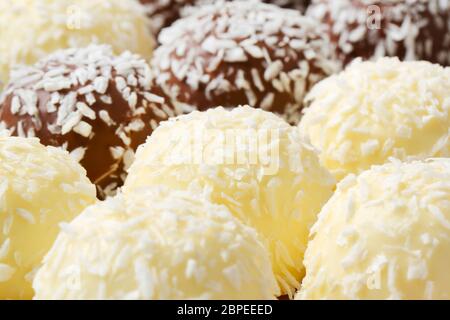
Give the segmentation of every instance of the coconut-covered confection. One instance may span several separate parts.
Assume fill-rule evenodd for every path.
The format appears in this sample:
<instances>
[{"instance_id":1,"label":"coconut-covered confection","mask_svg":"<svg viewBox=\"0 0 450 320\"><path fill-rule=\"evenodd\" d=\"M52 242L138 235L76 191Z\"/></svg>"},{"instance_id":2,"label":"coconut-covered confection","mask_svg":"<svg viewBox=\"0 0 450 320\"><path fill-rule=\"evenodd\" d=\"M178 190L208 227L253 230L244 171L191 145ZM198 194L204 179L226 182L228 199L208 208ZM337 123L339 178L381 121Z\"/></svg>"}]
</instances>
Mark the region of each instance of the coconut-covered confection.
<instances>
[{"instance_id":1,"label":"coconut-covered confection","mask_svg":"<svg viewBox=\"0 0 450 320\"><path fill-rule=\"evenodd\" d=\"M312 235L305 256L306 275L302 284L302 289L297 298L304 299L450 299L450 281L448 274L450 255L450 159L438 159L422 162L402 163L397 161L380 166L376 166L358 176L350 175L338 184L336 192L322 210L317 221L312 230Z\"/></svg>"},{"instance_id":2,"label":"coconut-covered confection","mask_svg":"<svg viewBox=\"0 0 450 320\"><path fill-rule=\"evenodd\" d=\"M296 123L299 117L305 93L318 81L335 71L337 67L326 38L319 24L312 19L303 17L298 11L285 9L255 1L244 1L228 2L218 1L195 9L191 14L177 21L170 27L163 30L158 38L162 45L155 51L152 63L157 75L157 82L163 89L167 95L180 102L195 106L200 110L218 106L231 107L246 104L275 112L284 116L289 122Z\"/></svg>"},{"instance_id":3,"label":"coconut-covered confection","mask_svg":"<svg viewBox=\"0 0 450 320\"><path fill-rule=\"evenodd\" d=\"M222 108L210 109L204 112L195 112L162 123L138 150L135 161L129 170L129 174L123 189L126 194L139 193L142 187L153 185L165 185L173 189L191 190L195 193L210 192L213 202L224 205L239 219L259 232L270 250L274 272L283 293L292 294L299 284L303 274L302 260L309 230L323 204L328 200L334 187L334 181L328 171L321 167L314 149L300 138L297 130L272 113L246 106L234 108L230 112Z\"/></svg>"},{"instance_id":4,"label":"coconut-covered confection","mask_svg":"<svg viewBox=\"0 0 450 320\"><path fill-rule=\"evenodd\" d=\"M148 25L149 21L144 12L144 8L135 0L39 0L0 1L0 80L6 83L9 76L9 71L15 64L32 64L55 50L73 47L85 47L93 42L101 44L106 43L111 45L117 55L128 50L149 59L155 42Z\"/></svg>"},{"instance_id":5,"label":"coconut-covered confection","mask_svg":"<svg viewBox=\"0 0 450 320\"><path fill-rule=\"evenodd\" d=\"M450 66L450 1L446 0L329 0L313 0L307 14L313 18L323 22L327 27L332 41L340 58L346 64L358 56L365 59L378 58L384 56L397 56L403 60L425 60L435 63L439 63L446 66Z\"/></svg>"},{"instance_id":6,"label":"coconut-covered confection","mask_svg":"<svg viewBox=\"0 0 450 320\"><path fill-rule=\"evenodd\" d=\"M426 62L401 62L396 58L382 58L374 62L366 62L356 61L343 72L321 82L314 87L306 99L309 106L306 110L299 127L302 134L308 136L315 147L320 150L321 162L339 179L350 173L359 173L372 165L385 163L390 156L404 160L409 159L425 159L431 157L450 157L450 69Z\"/></svg>"},{"instance_id":7,"label":"coconut-covered confection","mask_svg":"<svg viewBox=\"0 0 450 320\"><path fill-rule=\"evenodd\" d=\"M140 56L126 52L118 56L114 55L110 46L91 45L85 48L60 50L29 67L25 66L17 69L0 98L0 127L9 131L13 135L25 137L38 137L43 144L63 147L86 168L89 177L99 188L99 196L111 194L124 181L125 171L133 160L135 150L157 126L158 122L182 112L182 106L173 107L162 95L162 91L154 85L154 79L149 66Z\"/></svg>"},{"instance_id":8,"label":"coconut-covered confection","mask_svg":"<svg viewBox=\"0 0 450 320\"><path fill-rule=\"evenodd\" d=\"M38 271L33 284L38 299L274 299L279 290L271 270L269 254L254 230L244 225L231 215L226 207L211 203L206 194L194 194L186 192L174 192L164 188L144 189L138 194L129 195L125 198L122 194L87 208L83 213L69 224L65 224L53 247L43 261L43 267Z\"/></svg>"},{"instance_id":9,"label":"coconut-covered confection","mask_svg":"<svg viewBox=\"0 0 450 320\"><path fill-rule=\"evenodd\" d=\"M34 295L31 284L36 269L40 266L41 260L50 248L59 231L59 223L69 221L80 213L86 207L95 201L95 186L88 181L85 170L64 151L58 148L50 147L45 147L36 139L29 139L10 137L0 137L0 299L31 299Z\"/></svg>"}]
</instances>

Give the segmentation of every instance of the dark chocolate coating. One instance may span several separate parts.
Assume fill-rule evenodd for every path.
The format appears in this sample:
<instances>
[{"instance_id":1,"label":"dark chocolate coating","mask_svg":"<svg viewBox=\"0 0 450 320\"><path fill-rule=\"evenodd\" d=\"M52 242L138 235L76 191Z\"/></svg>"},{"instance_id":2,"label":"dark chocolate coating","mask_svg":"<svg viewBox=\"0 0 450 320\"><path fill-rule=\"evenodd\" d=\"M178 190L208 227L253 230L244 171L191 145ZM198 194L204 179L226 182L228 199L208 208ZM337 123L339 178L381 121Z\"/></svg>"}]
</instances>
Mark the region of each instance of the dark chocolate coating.
<instances>
[{"instance_id":1,"label":"dark chocolate coating","mask_svg":"<svg viewBox=\"0 0 450 320\"><path fill-rule=\"evenodd\" d=\"M152 63L158 85L173 99L194 106L201 111L217 106L232 107L246 104L274 112L284 116L289 122L294 123L298 121L306 92L318 81L324 78L338 69L319 24L297 12L263 4L251 6L241 2L230 2L217 6L211 6L178 21L172 26L163 30L160 36L161 46L155 51ZM240 29L233 24L245 23L249 19L259 19L253 15L259 15L267 19L267 23L273 22L274 15L281 24L277 30L265 31L266 23L260 22L251 24L250 36L235 35L234 39L223 33L223 28L229 30ZM227 52L208 48L211 37L221 42L224 38L231 43L231 50L239 51L239 57L234 61L226 58ZM274 78L264 76L273 62L279 63L279 70ZM245 42L253 41L257 51L265 53L256 56L245 50ZM193 78L201 78L197 85L192 83ZM293 31L291 36L284 32L288 29ZM303 43L299 46L293 45L293 41ZM178 73L187 67L187 72Z\"/></svg>"},{"instance_id":2,"label":"dark chocolate coating","mask_svg":"<svg viewBox=\"0 0 450 320\"><path fill-rule=\"evenodd\" d=\"M396 56L403 60L425 60L445 66L450 66L450 3L442 4L439 0L417 1L401 0L397 1L381 0L341 0L337 1L323 0L313 0L308 10L307 14L318 20L322 20L327 27L331 40L340 59L346 64L358 57L365 59L372 59L382 56ZM404 27L405 31L399 31Z\"/></svg>"}]
</instances>

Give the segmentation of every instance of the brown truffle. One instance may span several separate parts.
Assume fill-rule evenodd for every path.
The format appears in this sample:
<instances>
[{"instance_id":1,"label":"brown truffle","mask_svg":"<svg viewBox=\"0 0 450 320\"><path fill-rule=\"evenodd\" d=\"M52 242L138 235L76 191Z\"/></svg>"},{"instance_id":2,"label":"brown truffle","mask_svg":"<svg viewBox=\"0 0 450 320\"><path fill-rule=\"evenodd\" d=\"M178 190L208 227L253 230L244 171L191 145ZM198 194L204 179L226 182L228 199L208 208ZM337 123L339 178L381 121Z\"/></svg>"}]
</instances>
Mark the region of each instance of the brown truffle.
<instances>
[{"instance_id":1,"label":"brown truffle","mask_svg":"<svg viewBox=\"0 0 450 320\"><path fill-rule=\"evenodd\" d=\"M335 71L337 66L320 25L313 20L303 16L298 12L255 1L238 1L236 2L220 2L199 7L195 12L177 21L170 27L163 30L159 37L161 45L154 53L152 66L155 70L156 82L172 100L195 106L200 110L218 106L231 107L245 104L282 114L289 122L294 123L298 121L302 107L303 98L312 85Z\"/></svg>"},{"instance_id":2,"label":"brown truffle","mask_svg":"<svg viewBox=\"0 0 450 320\"><path fill-rule=\"evenodd\" d=\"M450 1L431 0L427 1L395 0L313 0L306 14L324 23L328 29L332 41L341 60L347 64L357 57L365 59L377 58L383 56L397 56L403 60L425 60L446 66L450 66Z\"/></svg>"},{"instance_id":3,"label":"brown truffle","mask_svg":"<svg viewBox=\"0 0 450 320\"><path fill-rule=\"evenodd\" d=\"M10 134L23 137L38 137L44 145L60 146L67 150L84 166L91 181L97 185L100 198L113 193L116 188L122 185L126 170L133 160L135 150L160 122L183 111L168 104L154 85L151 70L147 63L137 55L126 52L119 56L114 56L110 47L93 45L82 49L70 49L58 51L30 67L21 67L12 73L10 82L0 98L0 128L8 130Z\"/></svg>"}]
</instances>

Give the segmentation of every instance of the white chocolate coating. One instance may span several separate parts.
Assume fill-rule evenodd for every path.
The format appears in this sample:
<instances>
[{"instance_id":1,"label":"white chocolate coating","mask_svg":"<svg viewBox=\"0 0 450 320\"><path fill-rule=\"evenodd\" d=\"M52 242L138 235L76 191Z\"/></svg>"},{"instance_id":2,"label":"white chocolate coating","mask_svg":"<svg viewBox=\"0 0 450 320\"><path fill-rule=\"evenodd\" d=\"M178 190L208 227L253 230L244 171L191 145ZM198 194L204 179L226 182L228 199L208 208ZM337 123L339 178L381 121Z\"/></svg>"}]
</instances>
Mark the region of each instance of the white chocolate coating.
<instances>
[{"instance_id":1,"label":"white chocolate coating","mask_svg":"<svg viewBox=\"0 0 450 320\"><path fill-rule=\"evenodd\" d=\"M334 185L334 180L328 172L320 166L315 150L307 143L301 140L297 130L275 115L271 113L245 106L228 111L222 108L211 109L205 112L195 112L162 123L139 149L124 186L124 193L140 192L140 188L147 185L165 185L173 189L192 190L199 193L206 192L211 193L212 200L217 203L226 205L232 213L242 221L257 230L265 241L270 250L274 272L283 294L291 294L298 287L303 274L302 261L310 226L314 223L318 212L331 195Z\"/></svg>"},{"instance_id":2,"label":"white chocolate coating","mask_svg":"<svg viewBox=\"0 0 450 320\"><path fill-rule=\"evenodd\" d=\"M70 224L65 225L49 254L45 257L43 267L38 271L33 286L36 292L35 299L273 299L279 290L271 270L269 254L254 230L243 225L223 206L212 204L205 195L171 191L163 188L155 188L125 197L121 194L88 208Z\"/></svg>"},{"instance_id":3,"label":"white chocolate coating","mask_svg":"<svg viewBox=\"0 0 450 320\"><path fill-rule=\"evenodd\" d=\"M59 223L71 220L90 204L95 201L95 186L89 182L84 169L64 151L57 148L42 146L37 139L7 138L1 137L0 142L0 299L31 299L33 295L31 281L34 273L39 266L43 257L50 248L59 231Z\"/></svg>"},{"instance_id":4,"label":"white chocolate coating","mask_svg":"<svg viewBox=\"0 0 450 320\"><path fill-rule=\"evenodd\" d=\"M306 98L310 106L305 111L299 127L302 135L308 136L311 142L320 152L322 164L333 173L339 181L351 172L357 174L375 164L384 164L391 156L403 160L450 156L450 69L426 62L401 62L396 58L382 58L375 62L363 62L357 61L341 73L333 76L317 84Z\"/></svg>"},{"instance_id":5,"label":"white chocolate coating","mask_svg":"<svg viewBox=\"0 0 450 320\"><path fill-rule=\"evenodd\" d=\"M306 275L302 284L302 290L297 298L304 299L450 299L449 263L450 259L450 160L443 158L421 162L403 163L397 160L382 166L375 166L357 177L350 175L338 184L337 191L321 211L318 221L312 229L312 239L305 254Z\"/></svg>"},{"instance_id":6,"label":"white chocolate coating","mask_svg":"<svg viewBox=\"0 0 450 320\"><path fill-rule=\"evenodd\" d=\"M6 84L10 69L16 64L32 64L41 58L58 49L65 49L71 47L84 47L93 42L110 44L118 54L128 50L149 59L155 42L149 28L149 21L145 15L144 8L135 0L57 0L14 0L14 1L0 1L0 57L0 79Z\"/></svg>"}]
</instances>

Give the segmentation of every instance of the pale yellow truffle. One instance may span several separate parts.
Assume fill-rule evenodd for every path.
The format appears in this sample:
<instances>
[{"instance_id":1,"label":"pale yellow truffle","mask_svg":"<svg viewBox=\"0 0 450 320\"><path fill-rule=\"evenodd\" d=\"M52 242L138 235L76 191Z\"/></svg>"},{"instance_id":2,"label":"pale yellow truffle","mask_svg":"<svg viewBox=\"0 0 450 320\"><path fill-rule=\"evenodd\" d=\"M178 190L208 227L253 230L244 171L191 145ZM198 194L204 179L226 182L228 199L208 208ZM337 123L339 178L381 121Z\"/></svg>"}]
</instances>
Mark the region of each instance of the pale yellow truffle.
<instances>
[{"instance_id":1,"label":"pale yellow truffle","mask_svg":"<svg viewBox=\"0 0 450 320\"><path fill-rule=\"evenodd\" d=\"M303 276L303 255L306 245L308 232L322 206L332 194L334 179L319 163L318 157L312 147L300 139L297 129L272 113L246 106L228 111L222 108L211 109L205 112L196 112L162 123L139 149L124 186L124 193L138 192L142 186L153 185L165 185L173 189L190 190L197 192L211 191L212 200L217 203L226 205L234 215L259 232L270 250L274 272L283 293L292 294Z\"/></svg>"},{"instance_id":2,"label":"pale yellow truffle","mask_svg":"<svg viewBox=\"0 0 450 320\"><path fill-rule=\"evenodd\" d=\"M302 134L308 136L315 147L320 150L321 161L339 180L349 173L359 173L375 164L384 164L391 156L404 160L421 160L431 157L446 157L450 155L450 69L426 62L401 62L396 58L384 58L374 62L356 62L341 73L324 80L315 86L307 97L309 105L299 126Z\"/></svg>"},{"instance_id":3,"label":"pale yellow truffle","mask_svg":"<svg viewBox=\"0 0 450 320\"><path fill-rule=\"evenodd\" d=\"M0 6L0 81L7 82L10 69L17 64L33 64L39 59L56 50L72 47L84 47L93 42L110 44L118 55L127 50L131 51L149 59L155 42L150 32L148 19L145 15L144 8L135 0L12 0L6 1L2 0Z\"/></svg>"},{"instance_id":4,"label":"pale yellow truffle","mask_svg":"<svg viewBox=\"0 0 450 320\"><path fill-rule=\"evenodd\" d=\"M242 224L223 206L212 204L206 194L192 194L185 192L175 192L162 188L143 190L138 194L124 196L120 194L88 208L71 223L65 226L36 276L33 286L36 292L35 299L274 299L279 290L272 272L269 254L254 230Z\"/></svg>"},{"instance_id":5,"label":"pale yellow truffle","mask_svg":"<svg viewBox=\"0 0 450 320\"><path fill-rule=\"evenodd\" d=\"M30 299L34 296L31 284L32 277L43 257L50 248L59 231L59 222L69 221L77 215L86 207L95 201L95 187L89 181L83 168L64 151L51 147L45 147L36 139L12 138L0 138L0 299Z\"/></svg>"},{"instance_id":6,"label":"pale yellow truffle","mask_svg":"<svg viewBox=\"0 0 450 320\"><path fill-rule=\"evenodd\" d=\"M336 192L320 213L318 221L312 229L312 237L305 255L306 275L302 284L302 291L297 298L304 299L450 299L450 159L436 159L423 162L403 163L397 161L380 166L375 166L357 177L350 175L339 183Z\"/></svg>"}]
</instances>

